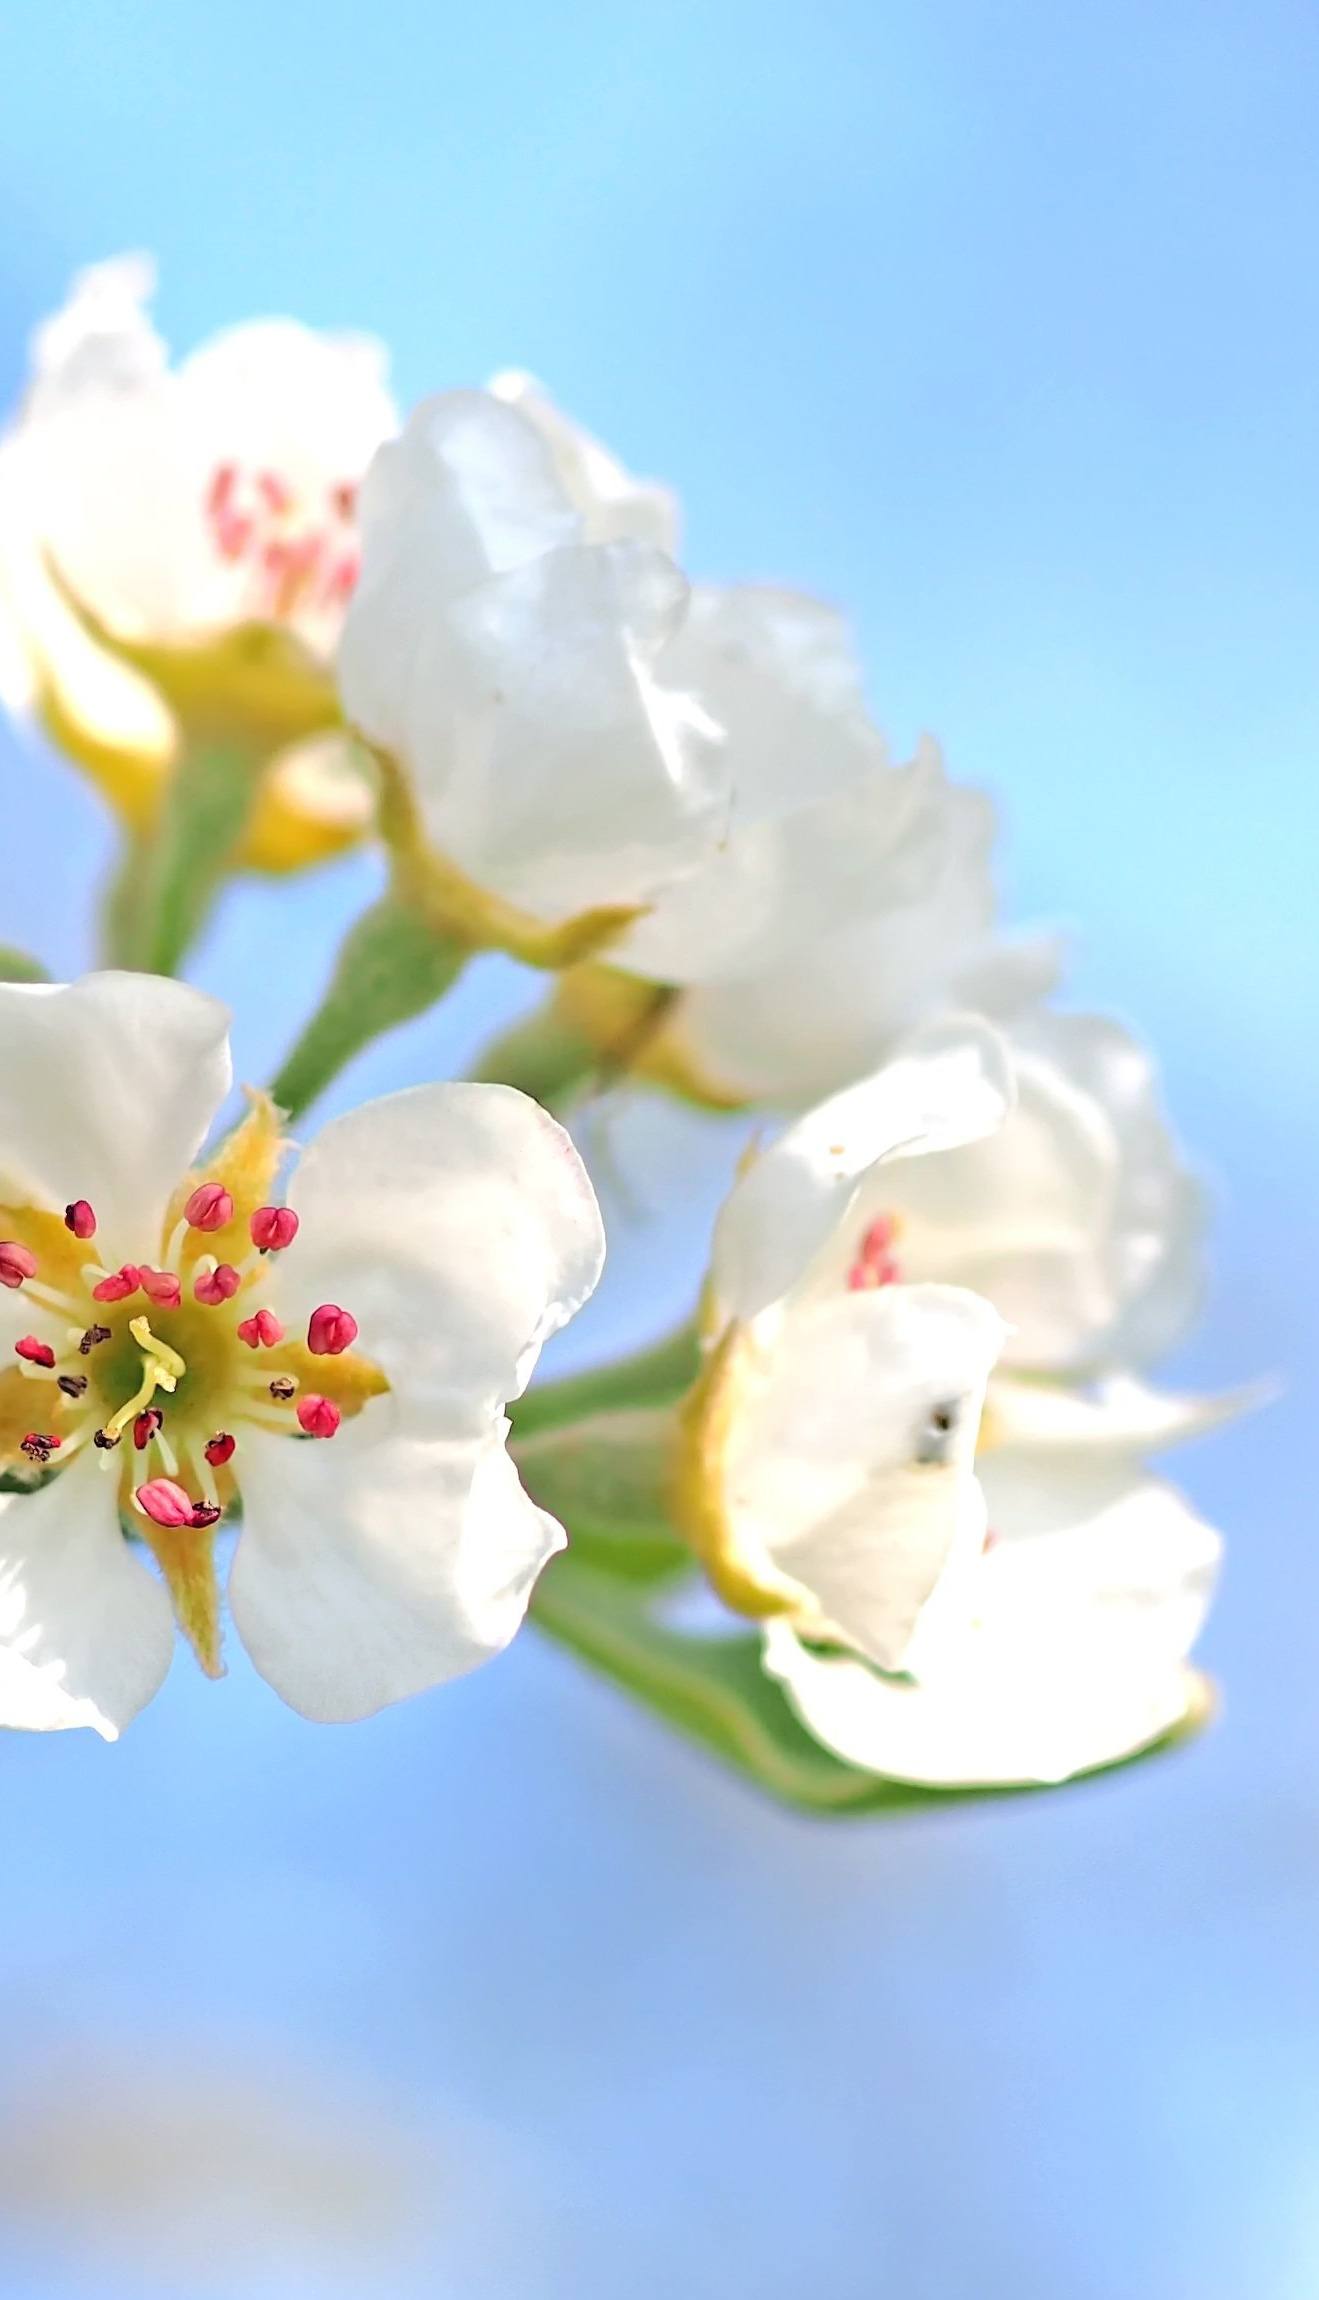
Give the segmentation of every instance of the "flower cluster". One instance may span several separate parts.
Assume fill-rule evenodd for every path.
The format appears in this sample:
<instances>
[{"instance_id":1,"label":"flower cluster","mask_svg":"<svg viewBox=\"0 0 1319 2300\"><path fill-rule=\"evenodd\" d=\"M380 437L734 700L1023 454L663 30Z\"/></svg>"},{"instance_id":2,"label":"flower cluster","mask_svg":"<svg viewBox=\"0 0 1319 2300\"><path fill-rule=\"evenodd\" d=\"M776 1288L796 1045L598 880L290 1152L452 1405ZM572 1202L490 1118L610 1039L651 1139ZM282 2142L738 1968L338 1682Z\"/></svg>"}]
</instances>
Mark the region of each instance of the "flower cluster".
<instances>
[{"instance_id":1,"label":"flower cluster","mask_svg":"<svg viewBox=\"0 0 1319 2300\"><path fill-rule=\"evenodd\" d=\"M307 1717L350 1719L461 1672L506 1645L533 1601L549 1628L658 1707L656 1652L684 1676L683 1715L702 1715L710 1641L678 1627L671 1601L699 1573L759 1674L723 1744L812 1750L810 1777L963 1788L1058 1781L1162 1742L1207 1706L1188 1656L1212 1591L1219 1541L1146 1460L1228 1409L1151 1388L1144 1369L1186 1330L1202 1285L1202 1200L1166 1126L1148 1054L1120 1027L1056 1008L1057 942L998 921L990 799L953 781L931 740L897 761L871 717L847 624L821 601L767 584L708 585L684 573L675 496L634 475L522 374L432 396L399 422L376 345L273 320L233 328L174 366L146 314L150 267L130 258L89 271L35 338L29 392L0 444L0 683L19 717L96 781L125 831L101 971L61 987L11 952L0 987L0 1723L119 1730L159 1688L180 1626L205 1670L221 1673L225 1613L261 1675ZM607 1084L758 1118L718 1223L695 1326L653 1357L524 1394L543 1344L596 1286L605 1240L588 1172L558 1118ZM347 937L324 997L278 1075L234 1122L225 1012L174 975L233 871L297 869L368 836L386 855L388 891ZM483 950L503 950L552 978L539 1006L482 1058L480 1080L417 1086L331 1121L294 1163L286 1130L362 1044L430 1003Z\"/></svg>"}]
</instances>

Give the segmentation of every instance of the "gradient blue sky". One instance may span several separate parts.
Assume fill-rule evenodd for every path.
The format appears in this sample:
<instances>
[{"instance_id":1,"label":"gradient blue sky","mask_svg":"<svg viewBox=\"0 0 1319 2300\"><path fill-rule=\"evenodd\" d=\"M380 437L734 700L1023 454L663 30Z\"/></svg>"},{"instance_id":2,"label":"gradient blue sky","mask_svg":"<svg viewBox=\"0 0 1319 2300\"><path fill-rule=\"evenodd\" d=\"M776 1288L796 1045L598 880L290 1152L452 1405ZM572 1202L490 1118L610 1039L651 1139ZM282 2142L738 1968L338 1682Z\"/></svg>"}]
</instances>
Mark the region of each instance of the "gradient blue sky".
<instances>
[{"instance_id":1,"label":"gradient blue sky","mask_svg":"<svg viewBox=\"0 0 1319 2300\"><path fill-rule=\"evenodd\" d=\"M7 1870L0 1936L20 2043L8 2095L18 2116L51 2048L122 2074L127 2128L142 2066L248 2068L264 2092L302 2083L429 2151L416 2257L374 2269L371 2287L514 2300L664 2295L933 2300L1311 2300L1319 2281L1319 1672L1312 1470L1319 560L1319 18L1302 5L916 5L577 7L74 5L0 4L0 381L17 385L24 333L80 263L137 245L160 256L162 324L181 346L227 320L279 308L388 336L402 396L527 364L637 465L680 484L698 572L779 577L844 600L858 621L878 715L898 743L933 727L959 773L1001 794L1014 909L1075 926L1074 995L1136 1018L1162 1048L1173 1110L1223 1194L1214 1299L1186 1367L1208 1380L1285 1369L1288 1402L1184 1459L1184 1483L1230 1533L1233 1562L1207 1654L1228 1685L1221 1729L1179 1762L1061 1799L887 1828L813 1828L760 1806L532 1642L455 1693L337 1735L290 1719L240 1667L218 1693L177 1670L164 1699L114 1753L73 1738L0 1745ZM198 977L237 1000L242 1066L262 1075L316 987L328 939L371 881L359 862L284 896L244 889L199 955ZM73 965L105 826L72 777L34 781L12 746L0 754L5 826L26 857L0 893L0 933ZM338 2292L340 2271L297 2235L277 2270L207 2242L153 2272L126 2235L125 2292ZM341 1100L451 1065L521 990L497 967L359 1065ZM15 2218L14 2294L105 2298L119 2288L42 2185ZM594 1343L680 1306L669 1228L624 1233Z\"/></svg>"}]
</instances>

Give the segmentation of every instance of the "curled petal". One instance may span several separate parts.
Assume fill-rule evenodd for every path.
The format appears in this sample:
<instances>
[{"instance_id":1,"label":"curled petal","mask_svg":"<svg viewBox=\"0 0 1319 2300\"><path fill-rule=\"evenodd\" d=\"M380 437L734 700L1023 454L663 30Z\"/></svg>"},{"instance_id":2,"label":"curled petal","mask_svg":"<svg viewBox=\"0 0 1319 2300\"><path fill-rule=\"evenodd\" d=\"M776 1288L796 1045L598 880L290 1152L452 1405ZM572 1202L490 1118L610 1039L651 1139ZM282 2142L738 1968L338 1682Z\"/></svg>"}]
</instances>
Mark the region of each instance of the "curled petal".
<instances>
[{"instance_id":1,"label":"curled petal","mask_svg":"<svg viewBox=\"0 0 1319 2300\"><path fill-rule=\"evenodd\" d=\"M171 1192L194 1155L231 1083L226 1010L213 999L183 984L150 976L105 972L65 985L0 985L0 1068L6 1085L5 1188L61 1210L85 1192L97 1211L99 1256L105 1266L158 1233Z\"/></svg>"},{"instance_id":2,"label":"curled petal","mask_svg":"<svg viewBox=\"0 0 1319 2300\"><path fill-rule=\"evenodd\" d=\"M445 1437L405 1436L393 1428L385 1401L339 1434L333 1446L297 1445L259 1431L245 1436L243 1457L244 1527L230 1576L229 1599L234 1623L258 1670L288 1704L317 1721L352 1720L468 1670L504 1648L520 1624L537 1574L564 1539L560 1527L529 1501L503 1448L503 1425Z\"/></svg>"}]
</instances>

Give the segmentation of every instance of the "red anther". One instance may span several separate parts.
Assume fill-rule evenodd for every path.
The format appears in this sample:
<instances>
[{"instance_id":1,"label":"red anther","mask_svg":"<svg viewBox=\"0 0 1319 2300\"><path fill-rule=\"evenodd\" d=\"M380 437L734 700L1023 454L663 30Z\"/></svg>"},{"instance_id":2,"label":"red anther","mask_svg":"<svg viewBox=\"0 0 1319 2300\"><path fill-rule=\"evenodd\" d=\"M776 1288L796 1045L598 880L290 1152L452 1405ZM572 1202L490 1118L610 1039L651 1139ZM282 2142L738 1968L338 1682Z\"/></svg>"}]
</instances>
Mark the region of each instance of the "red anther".
<instances>
[{"instance_id":1,"label":"red anther","mask_svg":"<svg viewBox=\"0 0 1319 2300\"><path fill-rule=\"evenodd\" d=\"M229 1191L217 1182L208 1180L193 1190L185 1205L184 1218L190 1226L204 1232L213 1232L226 1226L233 1218L233 1200Z\"/></svg>"},{"instance_id":2,"label":"red anther","mask_svg":"<svg viewBox=\"0 0 1319 2300\"><path fill-rule=\"evenodd\" d=\"M26 1247L15 1241L0 1241L0 1283L11 1290L20 1287L25 1280L34 1277L38 1267L36 1258Z\"/></svg>"},{"instance_id":3,"label":"red anther","mask_svg":"<svg viewBox=\"0 0 1319 2300\"><path fill-rule=\"evenodd\" d=\"M284 1327L269 1309L263 1308L239 1323L236 1330L238 1338L250 1348L275 1347L284 1337Z\"/></svg>"},{"instance_id":4,"label":"red anther","mask_svg":"<svg viewBox=\"0 0 1319 2300\"><path fill-rule=\"evenodd\" d=\"M253 1243L263 1253L285 1249L293 1242L299 1227L299 1216L288 1206L263 1206L255 1211L250 1219L249 1228Z\"/></svg>"},{"instance_id":5,"label":"red anther","mask_svg":"<svg viewBox=\"0 0 1319 2300\"><path fill-rule=\"evenodd\" d=\"M79 1240L88 1240L95 1235L97 1224L94 1210L88 1201L81 1199L66 1205L64 1216L65 1227Z\"/></svg>"},{"instance_id":6,"label":"red anther","mask_svg":"<svg viewBox=\"0 0 1319 2300\"><path fill-rule=\"evenodd\" d=\"M207 1462L214 1467L220 1466L230 1460L236 1449L236 1440L230 1433L218 1433L205 1444L204 1452Z\"/></svg>"},{"instance_id":7,"label":"red anther","mask_svg":"<svg viewBox=\"0 0 1319 2300\"><path fill-rule=\"evenodd\" d=\"M193 1529L206 1529L217 1523L222 1514L220 1506L199 1503L193 1509L188 1522Z\"/></svg>"},{"instance_id":8,"label":"red anther","mask_svg":"<svg viewBox=\"0 0 1319 2300\"><path fill-rule=\"evenodd\" d=\"M256 485L270 511L277 516L289 510L293 502L292 492L287 484L278 474L265 470L256 474Z\"/></svg>"},{"instance_id":9,"label":"red anther","mask_svg":"<svg viewBox=\"0 0 1319 2300\"><path fill-rule=\"evenodd\" d=\"M236 465L225 462L217 467L212 477L207 497L207 508L213 518L218 517L228 506L236 483L237 475Z\"/></svg>"},{"instance_id":10,"label":"red anther","mask_svg":"<svg viewBox=\"0 0 1319 2300\"><path fill-rule=\"evenodd\" d=\"M141 1287L151 1301L163 1308L177 1308L181 1301L181 1282L173 1273L142 1266L138 1273Z\"/></svg>"},{"instance_id":11,"label":"red anther","mask_svg":"<svg viewBox=\"0 0 1319 2300\"><path fill-rule=\"evenodd\" d=\"M119 1270L98 1283L92 1290L92 1299L101 1302L116 1302L127 1298L140 1289L142 1272L135 1266L123 1265Z\"/></svg>"},{"instance_id":12,"label":"red anther","mask_svg":"<svg viewBox=\"0 0 1319 2300\"><path fill-rule=\"evenodd\" d=\"M15 1353L22 1359L34 1365L51 1370L57 1361L52 1347L30 1334L21 1338L14 1345Z\"/></svg>"},{"instance_id":13,"label":"red anther","mask_svg":"<svg viewBox=\"0 0 1319 2300\"><path fill-rule=\"evenodd\" d=\"M860 1242L856 1257L847 1274L849 1290L872 1290L894 1282L899 1278L899 1264L890 1249L897 1234L897 1226L891 1217L880 1215L866 1230Z\"/></svg>"},{"instance_id":14,"label":"red anther","mask_svg":"<svg viewBox=\"0 0 1319 2300\"><path fill-rule=\"evenodd\" d=\"M197 1300L207 1306L215 1306L233 1298L242 1286L241 1273L230 1264L220 1263L211 1272L199 1274L194 1284L194 1293Z\"/></svg>"},{"instance_id":15,"label":"red anther","mask_svg":"<svg viewBox=\"0 0 1319 2300\"><path fill-rule=\"evenodd\" d=\"M136 1490L135 1499L140 1510L157 1524L171 1529L193 1524L195 1506L185 1491L175 1480L159 1478L147 1482Z\"/></svg>"},{"instance_id":16,"label":"red anther","mask_svg":"<svg viewBox=\"0 0 1319 2300\"><path fill-rule=\"evenodd\" d=\"M155 1408L148 1408L139 1413L134 1420L132 1427L133 1443L136 1450L144 1451L163 1424L163 1416L160 1410Z\"/></svg>"},{"instance_id":17,"label":"red anther","mask_svg":"<svg viewBox=\"0 0 1319 2300\"><path fill-rule=\"evenodd\" d=\"M325 1355L338 1355L347 1350L357 1338L358 1326L352 1315L335 1304L324 1304L313 1310L308 1324L307 1345L312 1354Z\"/></svg>"},{"instance_id":18,"label":"red anther","mask_svg":"<svg viewBox=\"0 0 1319 2300\"><path fill-rule=\"evenodd\" d=\"M300 1398L296 1407L296 1417L302 1429L308 1436L316 1438L331 1438L340 1427L342 1416L339 1407L331 1400L321 1395L313 1393Z\"/></svg>"},{"instance_id":19,"label":"red anther","mask_svg":"<svg viewBox=\"0 0 1319 2300\"><path fill-rule=\"evenodd\" d=\"M52 1433L28 1432L21 1441L20 1449L27 1458L44 1465L49 1459L52 1451L60 1449L63 1439Z\"/></svg>"}]
</instances>

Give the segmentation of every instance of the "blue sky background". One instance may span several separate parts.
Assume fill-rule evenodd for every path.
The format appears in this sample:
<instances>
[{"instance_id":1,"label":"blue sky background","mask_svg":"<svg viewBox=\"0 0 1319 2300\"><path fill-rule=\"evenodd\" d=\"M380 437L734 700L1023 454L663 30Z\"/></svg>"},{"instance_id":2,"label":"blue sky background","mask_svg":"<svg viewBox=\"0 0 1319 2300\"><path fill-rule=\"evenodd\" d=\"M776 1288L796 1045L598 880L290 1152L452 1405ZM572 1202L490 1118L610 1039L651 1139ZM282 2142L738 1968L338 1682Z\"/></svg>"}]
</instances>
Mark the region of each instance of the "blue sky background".
<instances>
[{"instance_id":1,"label":"blue sky background","mask_svg":"<svg viewBox=\"0 0 1319 2300\"><path fill-rule=\"evenodd\" d=\"M842 599L856 616L878 716L897 743L937 730L955 771L1000 793L1013 910L1075 926L1072 995L1137 1019L1161 1048L1178 1125L1221 1188L1214 1300L1184 1369L1207 1382L1284 1370L1286 1402L1184 1458L1183 1483L1230 1534L1232 1564L1206 1652L1227 1693L1221 1728L1179 1761L1066 1796L894 1826L814 1827L762 1806L530 1638L468 1685L348 1731L318 1731L285 1714L240 1665L218 1692L179 1666L164 1697L114 1752L79 1737L0 1743L0 1952L12 2048L0 2078L0 2193L18 2299L380 2291L542 2300L662 2296L930 2300L1311 2300L1319 2282L1319 1593L1313 1481L1319 628L1319 19L1303 5L865 3L666 9L220 4L0 4L0 381L17 387L26 331L81 263L136 245L159 253L162 325L181 347L227 320L278 309L387 336L402 397L523 363L638 466L681 485L697 572L775 577ZM197 977L236 1000L240 1067L263 1076L316 991L330 940L372 882L362 861L288 891L241 890L199 956ZM6 844L0 934L75 966L107 832L81 785L0 751ZM364 1058L338 1100L451 1068L525 989L490 965L444 1010ZM578 1349L656 1325L682 1306L672 1228L636 1221L619 1236L614 1285ZM681 1242L693 1247L722 1145L692 1184Z\"/></svg>"}]
</instances>

